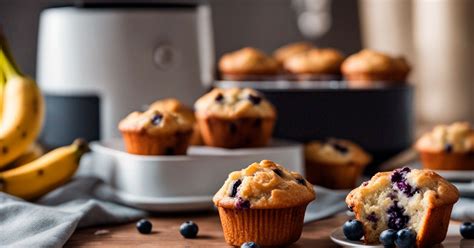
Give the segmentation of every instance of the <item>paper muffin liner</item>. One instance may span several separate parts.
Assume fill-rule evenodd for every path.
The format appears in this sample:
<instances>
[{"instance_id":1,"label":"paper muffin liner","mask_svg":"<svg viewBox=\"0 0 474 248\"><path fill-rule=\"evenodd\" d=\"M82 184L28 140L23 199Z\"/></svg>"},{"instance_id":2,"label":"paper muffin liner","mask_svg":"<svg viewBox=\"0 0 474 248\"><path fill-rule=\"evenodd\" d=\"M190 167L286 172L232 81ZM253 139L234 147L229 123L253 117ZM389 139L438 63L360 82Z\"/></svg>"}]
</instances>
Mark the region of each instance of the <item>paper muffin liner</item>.
<instances>
[{"instance_id":1,"label":"paper muffin liner","mask_svg":"<svg viewBox=\"0 0 474 248\"><path fill-rule=\"evenodd\" d=\"M422 161L423 168L427 169L438 170L474 170L474 153L457 153L435 152L420 152L421 161Z\"/></svg>"},{"instance_id":2,"label":"paper muffin liner","mask_svg":"<svg viewBox=\"0 0 474 248\"><path fill-rule=\"evenodd\" d=\"M421 227L417 234L417 247L431 247L442 242L446 237L450 220L451 214L452 209L454 204L449 204L451 205L446 205L428 209L426 216L423 221L422 219Z\"/></svg>"},{"instance_id":3,"label":"paper muffin liner","mask_svg":"<svg viewBox=\"0 0 474 248\"><path fill-rule=\"evenodd\" d=\"M142 132L122 132L122 134L127 152L132 154L143 155L185 155L191 139L192 132L191 131L187 132L180 132L165 134L150 135L150 134Z\"/></svg>"},{"instance_id":4,"label":"paper muffin liner","mask_svg":"<svg viewBox=\"0 0 474 248\"><path fill-rule=\"evenodd\" d=\"M234 246L239 246L246 242L255 242L261 246L270 246L279 247L288 245L297 241L301 235L304 222L304 217L307 204L295 207L278 209L248 209L240 210L232 208L228 208L218 207L220 217L225 239L228 244Z\"/></svg>"},{"instance_id":5,"label":"paper muffin liner","mask_svg":"<svg viewBox=\"0 0 474 248\"><path fill-rule=\"evenodd\" d=\"M228 148L262 147L267 145L271 138L275 121L275 118L247 117L243 118L227 119L209 116L206 117L198 116L197 120L204 144L208 146Z\"/></svg>"},{"instance_id":6,"label":"paper muffin liner","mask_svg":"<svg viewBox=\"0 0 474 248\"><path fill-rule=\"evenodd\" d=\"M306 160L305 164L306 178L310 183L322 186L327 188L334 189L351 189L355 187L358 179L361 175L365 167L365 164L354 164L356 163L338 164L325 163L319 162Z\"/></svg>"}]
</instances>

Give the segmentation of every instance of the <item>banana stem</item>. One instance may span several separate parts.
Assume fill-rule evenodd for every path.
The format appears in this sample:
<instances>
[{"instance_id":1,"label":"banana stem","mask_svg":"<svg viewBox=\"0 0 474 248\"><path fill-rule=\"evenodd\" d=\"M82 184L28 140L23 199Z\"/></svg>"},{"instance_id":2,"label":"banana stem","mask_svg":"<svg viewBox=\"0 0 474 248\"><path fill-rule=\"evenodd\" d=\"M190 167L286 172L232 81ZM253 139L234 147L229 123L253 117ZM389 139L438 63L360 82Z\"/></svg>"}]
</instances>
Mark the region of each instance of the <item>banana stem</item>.
<instances>
[{"instance_id":1,"label":"banana stem","mask_svg":"<svg viewBox=\"0 0 474 248\"><path fill-rule=\"evenodd\" d=\"M15 76L21 75L21 74L12 64L7 57L3 49L0 48L0 69L4 71L3 72L5 75L5 77L7 80L12 77Z\"/></svg>"}]
</instances>

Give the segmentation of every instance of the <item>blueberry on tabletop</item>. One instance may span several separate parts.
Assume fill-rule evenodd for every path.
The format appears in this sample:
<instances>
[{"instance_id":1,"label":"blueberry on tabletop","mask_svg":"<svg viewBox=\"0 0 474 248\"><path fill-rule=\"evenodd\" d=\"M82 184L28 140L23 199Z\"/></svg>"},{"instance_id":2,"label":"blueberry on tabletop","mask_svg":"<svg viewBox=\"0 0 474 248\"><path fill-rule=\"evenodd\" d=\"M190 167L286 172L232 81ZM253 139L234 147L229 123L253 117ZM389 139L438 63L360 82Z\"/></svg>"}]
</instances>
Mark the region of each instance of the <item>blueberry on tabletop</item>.
<instances>
[{"instance_id":1,"label":"blueberry on tabletop","mask_svg":"<svg viewBox=\"0 0 474 248\"><path fill-rule=\"evenodd\" d=\"M347 239L354 241L357 241L361 239L364 235L364 230L363 225L360 221L356 220L352 219L354 220L349 220L344 223L343 228L343 232Z\"/></svg>"},{"instance_id":2,"label":"blueberry on tabletop","mask_svg":"<svg viewBox=\"0 0 474 248\"><path fill-rule=\"evenodd\" d=\"M243 243L240 247L241 248L260 248L260 247L257 243L253 242L247 242Z\"/></svg>"},{"instance_id":3,"label":"blueberry on tabletop","mask_svg":"<svg viewBox=\"0 0 474 248\"><path fill-rule=\"evenodd\" d=\"M152 230L152 223L149 221L145 219L141 219L136 223L136 227L138 231L142 234L150 234Z\"/></svg>"},{"instance_id":4,"label":"blueberry on tabletop","mask_svg":"<svg viewBox=\"0 0 474 248\"><path fill-rule=\"evenodd\" d=\"M198 225L196 224L192 221L185 221L180 227L180 234L185 238L196 238L197 235L199 230Z\"/></svg>"},{"instance_id":5,"label":"blueberry on tabletop","mask_svg":"<svg viewBox=\"0 0 474 248\"><path fill-rule=\"evenodd\" d=\"M397 236L397 232L395 230L391 229L387 229L382 232L379 237L379 240L384 247L394 247L395 245L395 243L394 243Z\"/></svg>"},{"instance_id":6,"label":"blueberry on tabletop","mask_svg":"<svg viewBox=\"0 0 474 248\"><path fill-rule=\"evenodd\" d=\"M406 229L399 230L396 235L395 244L398 248L408 248L415 247L416 245L416 234L413 230L409 228L404 228Z\"/></svg>"},{"instance_id":7,"label":"blueberry on tabletop","mask_svg":"<svg viewBox=\"0 0 474 248\"><path fill-rule=\"evenodd\" d=\"M460 227L460 232L462 236L466 239L474 239L474 223L468 222L464 222Z\"/></svg>"}]
</instances>

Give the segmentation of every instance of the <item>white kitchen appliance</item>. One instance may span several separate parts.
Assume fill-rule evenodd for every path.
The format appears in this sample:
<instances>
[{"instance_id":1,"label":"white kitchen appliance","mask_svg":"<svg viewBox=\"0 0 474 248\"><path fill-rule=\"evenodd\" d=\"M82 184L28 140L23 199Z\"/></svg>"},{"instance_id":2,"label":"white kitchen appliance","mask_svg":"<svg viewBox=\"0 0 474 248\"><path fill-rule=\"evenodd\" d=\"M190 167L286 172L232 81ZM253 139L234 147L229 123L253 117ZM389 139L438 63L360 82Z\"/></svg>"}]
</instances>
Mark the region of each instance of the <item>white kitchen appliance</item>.
<instances>
[{"instance_id":1,"label":"white kitchen appliance","mask_svg":"<svg viewBox=\"0 0 474 248\"><path fill-rule=\"evenodd\" d=\"M42 140L46 145L55 146L67 144L77 137L83 137L89 140L106 139L119 136L117 125L119 121L132 111L141 110L143 106L161 98L175 97L190 105L205 91L205 87L213 81L214 52L210 6L202 1L87 1L83 0L64 5L51 7L42 11L40 19L37 70L37 79L45 95L47 107L46 122Z\"/></svg>"}]
</instances>

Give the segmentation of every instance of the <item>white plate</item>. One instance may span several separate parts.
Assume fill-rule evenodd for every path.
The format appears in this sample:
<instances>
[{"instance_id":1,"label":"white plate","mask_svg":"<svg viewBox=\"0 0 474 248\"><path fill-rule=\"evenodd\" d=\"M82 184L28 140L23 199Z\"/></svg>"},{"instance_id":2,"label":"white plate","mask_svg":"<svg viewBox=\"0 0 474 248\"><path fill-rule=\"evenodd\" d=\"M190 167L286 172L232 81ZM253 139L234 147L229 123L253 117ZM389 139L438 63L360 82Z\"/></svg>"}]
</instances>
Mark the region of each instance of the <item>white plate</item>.
<instances>
[{"instance_id":1,"label":"white plate","mask_svg":"<svg viewBox=\"0 0 474 248\"><path fill-rule=\"evenodd\" d=\"M207 147L189 147L188 155L176 156L149 156L133 155L126 152L121 139L110 140L90 143L92 152L90 158L81 163L79 174L97 176L112 186L117 192L121 201L125 203L145 210L162 211L204 210L212 208L212 197L222 185L230 172L243 169L251 163L266 159L272 160L283 165L290 170L303 173L303 153L301 144L274 139L268 147L247 149L227 149Z\"/></svg>"},{"instance_id":2,"label":"white plate","mask_svg":"<svg viewBox=\"0 0 474 248\"><path fill-rule=\"evenodd\" d=\"M459 229L459 223L451 223L448 228L447 235L447 240L443 241L441 247L447 248L462 247L474 247L474 240L468 240L460 238ZM331 240L337 244L346 247L372 248L378 247L382 248L385 246L379 245L367 245L362 242L364 241L352 241L347 239L344 234L341 226L335 229L330 236Z\"/></svg>"},{"instance_id":3,"label":"white plate","mask_svg":"<svg viewBox=\"0 0 474 248\"><path fill-rule=\"evenodd\" d=\"M361 241L354 241L348 240L345 236L343 232L342 227L338 227L331 233L330 237L333 242L344 247L358 247L373 248L378 247L382 248L385 246L381 245L366 245Z\"/></svg>"}]
</instances>

